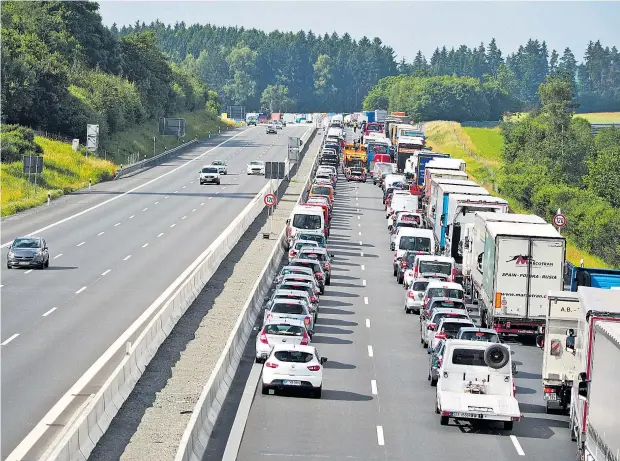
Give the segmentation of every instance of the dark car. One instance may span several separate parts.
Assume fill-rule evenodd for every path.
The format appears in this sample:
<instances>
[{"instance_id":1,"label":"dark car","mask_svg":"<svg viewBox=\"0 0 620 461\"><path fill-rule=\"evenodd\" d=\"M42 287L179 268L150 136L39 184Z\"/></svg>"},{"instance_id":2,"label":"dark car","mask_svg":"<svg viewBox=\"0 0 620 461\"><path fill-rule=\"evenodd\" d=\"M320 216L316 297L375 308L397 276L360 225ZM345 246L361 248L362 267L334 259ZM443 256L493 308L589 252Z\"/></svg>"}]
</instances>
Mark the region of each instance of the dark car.
<instances>
[{"instance_id":1,"label":"dark car","mask_svg":"<svg viewBox=\"0 0 620 461\"><path fill-rule=\"evenodd\" d=\"M312 247L314 248L303 248L300 250L299 257L301 259L316 259L320 262L326 277L325 284L330 286L331 280L331 259L334 255L330 255L325 248Z\"/></svg>"},{"instance_id":2,"label":"dark car","mask_svg":"<svg viewBox=\"0 0 620 461\"><path fill-rule=\"evenodd\" d=\"M321 296L325 292L325 288L326 276L321 264L318 260L314 259L303 259L299 258L292 260L289 264L289 266L295 266L310 267L313 271L318 284Z\"/></svg>"},{"instance_id":3,"label":"dark car","mask_svg":"<svg viewBox=\"0 0 620 461\"><path fill-rule=\"evenodd\" d=\"M412 268L416 257L418 252L407 251L399 261L397 261L396 272L394 275L397 277L397 283L402 284L404 280L404 275L406 270Z\"/></svg>"},{"instance_id":4,"label":"dark car","mask_svg":"<svg viewBox=\"0 0 620 461\"><path fill-rule=\"evenodd\" d=\"M436 386L439 378L439 369L441 366L445 349L446 340L441 340L434 349L433 349L429 358L429 372L428 379L432 387Z\"/></svg>"},{"instance_id":5,"label":"dark car","mask_svg":"<svg viewBox=\"0 0 620 461\"><path fill-rule=\"evenodd\" d=\"M276 126L272 124L271 124L266 127L266 134L277 134Z\"/></svg>"},{"instance_id":6,"label":"dark car","mask_svg":"<svg viewBox=\"0 0 620 461\"><path fill-rule=\"evenodd\" d=\"M41 269L49 266L49 252L45 239L38 237L23 237L15 239L9 249L7 256L7 269L14 267L35 267Z\"/></svg>"}]
</instances>

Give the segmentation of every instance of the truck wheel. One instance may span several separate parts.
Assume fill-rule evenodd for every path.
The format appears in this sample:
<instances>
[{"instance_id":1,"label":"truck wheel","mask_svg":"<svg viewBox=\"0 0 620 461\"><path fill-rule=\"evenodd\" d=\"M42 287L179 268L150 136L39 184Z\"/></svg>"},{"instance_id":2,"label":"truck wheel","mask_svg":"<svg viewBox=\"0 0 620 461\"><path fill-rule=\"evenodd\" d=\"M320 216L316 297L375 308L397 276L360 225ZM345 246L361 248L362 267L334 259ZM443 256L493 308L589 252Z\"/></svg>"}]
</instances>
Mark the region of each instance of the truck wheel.
<instances>
[{"instance_id":1,"label":"truck wheel","mask_svg":"<svg viewBox=\"0 0 620 461\"><path fill-rule=\"evenodd\" d=\"M512 421L508 421L504 422L504 430L510 431L514 429L513 428L514 422Z\"/></svg>"}]
</instances>

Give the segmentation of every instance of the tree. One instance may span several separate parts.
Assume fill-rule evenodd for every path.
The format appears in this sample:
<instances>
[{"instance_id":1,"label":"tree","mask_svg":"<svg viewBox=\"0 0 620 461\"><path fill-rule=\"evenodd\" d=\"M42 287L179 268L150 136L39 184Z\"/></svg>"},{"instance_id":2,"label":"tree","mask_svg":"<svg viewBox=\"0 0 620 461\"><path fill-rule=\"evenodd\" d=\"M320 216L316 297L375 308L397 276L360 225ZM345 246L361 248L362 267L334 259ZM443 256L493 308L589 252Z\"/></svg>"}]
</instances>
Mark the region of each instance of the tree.
<instances>
[{"instance_id":1,"label":"tree","mask_svg":"<svg viewBox=\"0 0 620 461\"><path fill-rule=\"evenodd\" d=\"M585 181L591 190L599 196L607 200L615 207L620 208L620 145L616 145L602 150L597 153L596 160L589 163L589 172Z\"/></svg>"},{"instance_id":2,"label":"tree","mask_svg":"<svg viewBox=\"0 0 620 461\"><path fill-rule=\"evenodd\" d=\"M268 85L262 93L261 96L261 109L268 111L271 113L276 112L284 112L290 110L292 107L294 102L288 95L288 87L281 85Z\"/></svg>"},{"instance_id":3,"label":"tree","mask_svg":"<svg viewBox=\"0 0 620 461\"><path fill-rule=\"evenodd\" d=\"M323 54L318 56L317 61L313 64L314 76L314 85L316 93L319 97L320 103L323 107L327 108L330 101L336 93L337 89L333 82L333 66L334 66L332 58L329 55Z\"/></svg>"}]
</instances>

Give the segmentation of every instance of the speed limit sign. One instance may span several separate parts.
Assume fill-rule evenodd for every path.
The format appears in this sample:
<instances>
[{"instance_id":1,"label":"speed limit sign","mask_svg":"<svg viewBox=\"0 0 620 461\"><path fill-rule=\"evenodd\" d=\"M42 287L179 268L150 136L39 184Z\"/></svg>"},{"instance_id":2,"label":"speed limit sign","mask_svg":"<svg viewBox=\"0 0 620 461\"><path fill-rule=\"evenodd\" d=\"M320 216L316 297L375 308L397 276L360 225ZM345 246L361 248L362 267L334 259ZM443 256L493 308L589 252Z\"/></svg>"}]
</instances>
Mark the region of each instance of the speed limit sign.
<instances>
[{"instance_id":1,"label":"speed limit sign","mask_svg":"<svg viewBox=\"0 0 620 461\"><path fill-rule=\"evenodd\" d=\"M555 215L553 219L554 225L557 227L563 227L566 225L567 221L565 215L559 213Z\"/></svg>"},{"instance_id":2,"label":"speed limit sign","mask_svg":"<svg viewBox=\"0 0 620 461\"><path fill-rule=\"evenodd\" d=\"M264 200L265 205L268 207L274 206L276 203L276 197L275 195L270 193L265 195Z\"/></svg>"}]
</instances>

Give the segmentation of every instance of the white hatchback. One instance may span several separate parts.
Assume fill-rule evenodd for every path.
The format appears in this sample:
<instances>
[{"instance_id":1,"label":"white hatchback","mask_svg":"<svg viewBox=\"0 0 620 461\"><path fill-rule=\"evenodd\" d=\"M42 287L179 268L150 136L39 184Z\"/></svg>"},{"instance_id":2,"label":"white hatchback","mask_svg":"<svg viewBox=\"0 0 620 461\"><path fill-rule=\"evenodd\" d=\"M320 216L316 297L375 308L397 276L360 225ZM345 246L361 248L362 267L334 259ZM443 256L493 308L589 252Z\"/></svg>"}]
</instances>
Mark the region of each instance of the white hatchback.
<instances>
[{"instance_id":1,"label":"white hatchback","mask_svg":"<svg viewBox=\"0 0 620 461\"><path fill-rule=\"evenodd\" d=\"M419 313L423 305L423 301L424 295L426 288L430 281L430 280L420 278L420 279L415 280L411 283L411 287L407 291L405 302L405 312L408 313L414 312L415 313Z\"/></svg>"},{"instance_id":2,"label":"white hatchback","mask_svg":"<svg viewBox=\"0 0 620 461\"><path fill-rule=\"evenodd\" d=\"M256 340L256 349L255 360L257 363L264 362L270 354L273 345L280 344L308 345L310 341L310 337L303 322L299 320L291 319L286 321L278 321L264 325L258 334Z\"/></svg>"},{"instance_id":3,"label":"white hatchback","mask_svg":"<svg viewBox=\"0 0 620 461\"><path fill-rule=\"evenodd\" d=\"M316 398L321 398L323 375L323 365L328 359L324 357L320 357L316 348L312 346L292 345L279 344L274 346L264 365L262 373L262 394L269 394L269 389L280 390L290 388L306 390Z\"/></svg>"}]
</instances>

